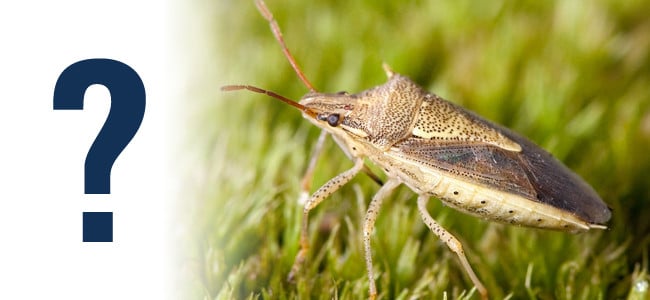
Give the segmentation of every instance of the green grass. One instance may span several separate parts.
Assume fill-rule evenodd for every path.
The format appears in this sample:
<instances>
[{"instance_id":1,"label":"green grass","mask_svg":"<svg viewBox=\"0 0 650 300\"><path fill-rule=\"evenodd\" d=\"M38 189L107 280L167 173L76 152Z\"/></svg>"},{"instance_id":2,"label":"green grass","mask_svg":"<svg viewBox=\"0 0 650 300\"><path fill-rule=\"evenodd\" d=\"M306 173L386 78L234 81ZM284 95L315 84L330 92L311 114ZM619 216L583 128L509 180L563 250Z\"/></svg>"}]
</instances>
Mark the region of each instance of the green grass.
<instances>
[{"instance_id":1,"label":"green grass","mask_svg":"<svg viewBox=\"0 0 650 300\"><path fill-rule=\"evenodd\" d=\"M519 132L555 155L593 186L614 211L607 231L594 230L580 235L495 224L464 215L432 200L428 209L436 219L461 240L472 265L494 299L620 299L646 293L631 291L635 282L646 277L650 235L650 18L646 17L650 1L404 1L267 1L284 32L285 41L317 90L358 92L386 82L380 63L385 62L426 89ZM253 84L297 100L307 91L288 65L263 18L258 14L252 1L196 1L191 5L186 48L193 57L186 101L190 106L183 162L186 190L181 209L181 276L185 299L359 299L367 296L368 283L363 256L361 226L366 204L379 187L362 173L315 209L310 217L311 251L296 285L285 281L298 248L298 235L301 209L297 202L300 180L319 130L304 120L296 110L264 96L245 92L221 93L219 87L225 84ZM403 186L384 204L372 242L378 289L382 299L478 298L456 258L421 222L416 210L415 194ZM314 188L353 165L330 139L317 167Z\"/></svg>"}]
</instances>

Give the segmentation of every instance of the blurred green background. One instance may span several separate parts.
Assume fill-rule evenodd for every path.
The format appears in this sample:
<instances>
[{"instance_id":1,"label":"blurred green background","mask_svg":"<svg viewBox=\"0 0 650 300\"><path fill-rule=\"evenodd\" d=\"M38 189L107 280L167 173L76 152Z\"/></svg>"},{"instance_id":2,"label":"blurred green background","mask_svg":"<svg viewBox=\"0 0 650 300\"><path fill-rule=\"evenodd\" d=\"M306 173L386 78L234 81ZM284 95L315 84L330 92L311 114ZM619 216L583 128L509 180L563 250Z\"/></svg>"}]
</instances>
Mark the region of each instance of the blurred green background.
<instances>
[{"instance_id":1,"label":"blurred green background","mask_svg":"<svg viewBox=\"0 0 650 300\"><path fill-rule=\"evenodd\" d=\"M266 1L283 31L285 40L307 76L320 92L358 92L386 82L380 63L385 62L426 89L525 135L561 160L593 186L614 211L607 231L594 230L578 235L496 224L463 215L432 200L428 208L432 215L464 244L469 260L494 299L619 299L629 297L634 280L645 278L650 240L650 35L649 1L278 1ZM299 183L319 130L301 118L300 112L267 97L247 92L220 93L219 87L226 84L252 84L297 100L307 91L286 61L265 20L258 14L253 1L197 1L189 3L185 49L189 50L191 76L184 102L190 106L182 162L186 189L178 208L181 216L179 275L186 299L359 299L367 296L368 281L363 258L361 226L366 205L379 186L362 173L314 210L310 217L311 251L296 285L285 282L297 250L301 206L297 203ZM415 194L402 186L384 205L372 240L378 288L382 299L478 298L454 254L425 227L416 211ZM313 189L353 165L330 139L316 169Z\"/></svg>"}]
</instances>

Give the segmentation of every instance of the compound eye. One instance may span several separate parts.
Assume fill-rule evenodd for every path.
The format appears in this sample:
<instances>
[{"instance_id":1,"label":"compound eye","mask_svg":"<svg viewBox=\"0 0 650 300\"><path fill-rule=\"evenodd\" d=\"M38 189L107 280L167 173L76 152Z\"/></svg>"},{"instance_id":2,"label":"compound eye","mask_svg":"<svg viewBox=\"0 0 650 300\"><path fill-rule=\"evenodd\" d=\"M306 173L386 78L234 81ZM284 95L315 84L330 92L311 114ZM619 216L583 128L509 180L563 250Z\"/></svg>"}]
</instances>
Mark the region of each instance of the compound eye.
<instances>
[{"instance_id":1,"label":"compound eye","mask_svg":"<svg viewBox=\"0 0 650 300\"><path fill-rule=\"evenodd\" d=\"M340 115L336 113L334 113L327 116L327 121L330 126L335 127L339 125L340 119Z\"/></svg>"}]
</instances>

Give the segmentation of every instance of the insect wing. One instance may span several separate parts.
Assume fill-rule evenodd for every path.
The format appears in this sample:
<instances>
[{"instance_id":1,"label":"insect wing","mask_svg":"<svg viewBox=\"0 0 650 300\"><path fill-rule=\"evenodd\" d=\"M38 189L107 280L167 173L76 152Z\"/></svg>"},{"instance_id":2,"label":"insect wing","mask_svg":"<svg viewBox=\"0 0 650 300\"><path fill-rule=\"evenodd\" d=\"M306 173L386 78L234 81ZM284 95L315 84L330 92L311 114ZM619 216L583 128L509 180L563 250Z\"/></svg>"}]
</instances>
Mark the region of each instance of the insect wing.
<instances>
[{"instance_id":1,"label":"insect wing","mask_svg":"<svg viewBox=\"0 0 650 300\"><path fill-rule=\"evenodd\" d=\"M392 146L402 159L447 173L451 177L460 178L468 182L522 196L526 199L550 205L572 213L589 223L596 224L605 223L611 216L611 212L591 187L556 159L538 146L519 135L504 128L481 119L485 123L496 129L508 138L522 146L521 152L509 151L487 143L431 140L413 136Z\"/></svg>"},{"instance_id":2,"label":"insect wing","mask_svg":"<svg viewBox=\"0 0 650 300\"><path fill-rule=\"evenodd\" d=\"M517 158L518 153L505 150L495 146L476 142L444 142L427 140L416 137L412 137L394 146L400 149L403 157L424 166L441 170L455 177L461 177L465 180L523 196L527 198L535 198L536 193L526 173L521 167Z\"/></svg>"}]
</instances>

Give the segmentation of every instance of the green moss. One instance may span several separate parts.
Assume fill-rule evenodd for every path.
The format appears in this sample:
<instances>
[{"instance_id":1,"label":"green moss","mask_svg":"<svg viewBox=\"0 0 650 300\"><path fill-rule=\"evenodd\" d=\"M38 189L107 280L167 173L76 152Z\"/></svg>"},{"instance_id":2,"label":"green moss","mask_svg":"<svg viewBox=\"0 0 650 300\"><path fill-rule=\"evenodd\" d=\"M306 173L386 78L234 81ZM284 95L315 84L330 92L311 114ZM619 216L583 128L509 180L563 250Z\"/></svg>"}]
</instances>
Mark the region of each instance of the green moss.
<instances>
[{"instance_id":1,"label":"green moss","mask_svg":"<svg viewBox=\"0 0 650 300\"><path fill-rule=\"evenodd\" d=\"M614 211L609 230L575 235L485 222L457 212L432 200L429 209L434 217L461 240L474 268L494 299L602 299L625 298L633 289L634 269L647 255L650 239L650 25L646 14L649 1L412 1L290 1L267 1L283 31L287 44L317 90L357 92L386 82L380 63L384 62L429 90L529 137L568 165L593 186ZM358 299L366 296L368 283L363 255L361 226L366 205L378 187L368 176L360 175L314 210L310 217L311 250L303 273L294 285L285 281L298 248L298 237L301 208L297 202L300 178L319 132L290 107L257 94L243 92L221 93L218 86L235 83L256 85L297 100L307 91L288 65L263 18L258 14L252 1L197 1L191 6L192 36L184 47L194 56L187 98L191 106L184 163L188 197L180 204L183 248L181 265L183 281L192 299ZM442 298L478 298L455 256L419 221L413 192L402 186L383 206L372 241L378 288L383 299ZM315 187L353 165L330 139L316 169Z\"/></svg>"}]
</instances>

